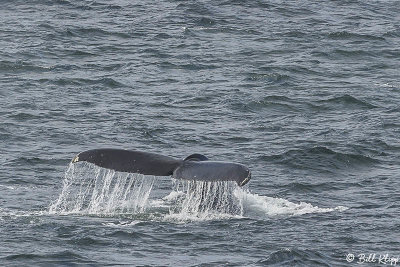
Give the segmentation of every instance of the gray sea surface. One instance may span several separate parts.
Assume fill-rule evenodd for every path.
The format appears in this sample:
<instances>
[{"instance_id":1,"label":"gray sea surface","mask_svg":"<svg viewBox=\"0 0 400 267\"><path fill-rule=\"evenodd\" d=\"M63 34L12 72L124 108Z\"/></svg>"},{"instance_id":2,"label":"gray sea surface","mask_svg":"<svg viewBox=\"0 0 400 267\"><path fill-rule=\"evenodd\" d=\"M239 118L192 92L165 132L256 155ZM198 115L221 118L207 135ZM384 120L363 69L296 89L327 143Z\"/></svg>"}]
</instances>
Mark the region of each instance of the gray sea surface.
<instances>
[{"instance_id":1,"label":"gray sea surface","mask_svg":"<svg viewBox=\"0 0 400 267\"><path fill-rule=\"evenodd\" d=\"M360 266L385 266L400 259L400 17L400 1L339 0L333 1L238 1L137 1L18 0L0 2L0 228L0 266L134 266L138 265L171 266ZM217 183L176 181L168 177L153 177L114 172L87 163L70 165L71 158L83 150L107 147L148 151L179 158L195 153L205 154L209 159L242 163L252 170L252 179L243 189L230 182ZM363 254L376 262L366 262Z\"/></svg>"}]
</instances>

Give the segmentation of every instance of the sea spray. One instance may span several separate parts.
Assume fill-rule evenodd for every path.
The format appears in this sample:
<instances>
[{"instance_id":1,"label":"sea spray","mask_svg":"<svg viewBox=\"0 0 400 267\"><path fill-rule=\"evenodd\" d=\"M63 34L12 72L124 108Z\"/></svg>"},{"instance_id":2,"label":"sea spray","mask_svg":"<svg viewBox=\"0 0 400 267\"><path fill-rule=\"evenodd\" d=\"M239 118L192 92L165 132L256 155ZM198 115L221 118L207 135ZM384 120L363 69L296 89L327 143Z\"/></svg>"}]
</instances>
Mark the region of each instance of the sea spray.
<instances>
[{"instance_id":1,"label":"sea spray","mask_svg":"<svg viewBox=\"0 0 400 267\"><path fill-rule=\"evenodd\" d=\"M154 183L155 177L139 174L121 173L98 167L89 163L84 162L80 163L70 164L65 174L64 178L62 191L56 201L49 208L49 213L76 213L99 214L111 214L128 212L133 213L143 212L146 208L148 199Z\"/></svg>"}]
</instances>

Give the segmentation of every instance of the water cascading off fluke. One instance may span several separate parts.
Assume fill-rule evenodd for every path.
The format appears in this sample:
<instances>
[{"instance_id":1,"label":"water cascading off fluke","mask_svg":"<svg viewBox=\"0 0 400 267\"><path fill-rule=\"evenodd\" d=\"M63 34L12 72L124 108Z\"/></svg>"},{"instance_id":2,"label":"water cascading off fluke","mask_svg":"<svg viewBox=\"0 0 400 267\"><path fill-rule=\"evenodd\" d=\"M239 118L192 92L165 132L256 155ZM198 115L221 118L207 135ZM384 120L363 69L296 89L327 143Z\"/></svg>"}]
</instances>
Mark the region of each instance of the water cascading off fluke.
<instances>
[{"instance_id":1,"label":"water cascading off fluke","mask_svg":"<svg viewBox=\"0 0 400 267\"><path fill-rule=\"evenodd\" d=\"M141 174L124 173L116 172L112 170L101 168L89 163L83 162L78 164L70 164L65 174L62 191L56 201L49 208L49 213L75 213L98 214L133 213L143 212L146 208L148 199L154 183L155 177Z\"/></svg>"},{"instance_id":2,"label":"water cascading off fluke","mask_svg":"<svg viewBox=\"0 0 400 267\"><path fill-rule=\"evenodd\" d=\"M173 179L173 195L176 196L173 201L169 216L178 217L183 220L197 218L214 218L219 217L222 215L227 215L229 216L236 215L243 216L243 206L240 198L237 197L236 191L240 189L237 184L231 181L219 181L215 182L205 181L179 180ZM167 201L170 198L166 197Z\"/></svg>"}]
</instances>

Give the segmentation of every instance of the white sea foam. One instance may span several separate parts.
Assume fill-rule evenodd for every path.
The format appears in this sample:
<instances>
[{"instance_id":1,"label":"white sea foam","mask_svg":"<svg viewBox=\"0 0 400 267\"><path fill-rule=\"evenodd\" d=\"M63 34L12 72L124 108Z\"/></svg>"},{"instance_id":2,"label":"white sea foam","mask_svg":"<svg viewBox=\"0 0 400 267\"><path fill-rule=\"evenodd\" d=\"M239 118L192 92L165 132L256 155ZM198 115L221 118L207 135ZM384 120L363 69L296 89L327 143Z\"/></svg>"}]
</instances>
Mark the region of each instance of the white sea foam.
<instances>
[{"instance_id":1,"label":"white sea foam","mask_svg":"<svg viewBox=\"0 0 400 267\"><path fill-rule=\"evenodd\" d=\"M141 222L137 220L133 220L135 221L120 221L117 223L109 222L111 223L103 223L102 225L116 228L127 227L133 226Z\"/></svg>"},{"instance_id":2,"label":"white sea foam","mask_svg":"<svg viewBox=\"0 0 400 267\"><path fill-rule=\"evenodd\" d=\"M346 207L340 206L333 208L323 208L304 202L295 203L281 198L272 198L274 197L261 196L257 194L251 193L247 190L238 189L234 192L238 195L236 196L241 199L243 204L245 216L250 217L274 216L279 215L293 216L313 213L322 213L336 211L343 211L348 209Z\"/></svg>"},{"instance_id":3,"label":"white sea foam","mask_svg":"<svg viewBox=\"0 0 400 267\"><path fill-rule=\"evenodd\" d=\"M5 188L11 190L15 190L16 188L16 187L4 185L0 185L0 187Z\"/></svg>"},{"instance_id":4,"label":"white sea foam","mask_svg":"<svg viewBox=\"0 0 400 267\"><path fill-rule=\"evenodd\" d=\"M35 211L17 210L0 208L0 220L4 220L4 218L17 218L22 217L41 216L46 215L49 213L46 211Z\"/></svg>"}]
</instances>

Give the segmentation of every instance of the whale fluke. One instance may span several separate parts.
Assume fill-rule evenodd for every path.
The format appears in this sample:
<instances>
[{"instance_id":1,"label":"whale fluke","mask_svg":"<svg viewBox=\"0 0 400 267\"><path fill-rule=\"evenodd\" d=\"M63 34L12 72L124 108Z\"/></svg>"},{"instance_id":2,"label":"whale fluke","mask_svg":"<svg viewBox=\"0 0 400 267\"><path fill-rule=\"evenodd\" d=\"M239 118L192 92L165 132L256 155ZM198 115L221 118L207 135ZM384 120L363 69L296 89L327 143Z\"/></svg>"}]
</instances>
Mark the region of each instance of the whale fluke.
<instances>
[{"instance_id":1,"label":"whale fluke","mask_svg":"<svg viewBox=\"0 0 400 267\"><path fill-rule=\"evenodd\" d=\"M196 154L198 153L194 154L193 154L185 158L184 161L205 161L209 159L205 156L201 154Z\"/></svg>"},{"instance_id":2,"label":"whale fluke","mask_svg":"<svg viewBox=\"0 0 400 267\"><path fill-rule=\"evenodd\" d=\"M73 158L72 163L84 161L94 164L101 167L121 172L136 173L147 175L162 176L171 176L176 179L188 180L211 181L234 181L240 186L244 185L251 179L251 172L246 166L236 163L213 161L209 161L206 156L199 154L193 154L182 160L177 159L170 157L148 152L106 148L108 149L95 149L82 152L77 155Z\"/></svg>"},{"instance_id":3,"label":"whale fluke","mask_svg":"<svg viewBox=\"0 0 400 267\"><path fill-rule=\"evenodd\" d=\"M174 171L172 177L176 179L188 180L211 181L235 181L239 186L243 186L249 181L251 177L251 173L249 169L243 165L235 163L226 162L210 161L183 161Z\"/></svg>"},{"instance_id":4,"label":"whale fluke","mask_svg":"<svg viewBox=\"0 0 400 267\"><path fill-rule=\"evenodd\" d=\"M174 169L180 165L180 161L170 157L148 152L136 151L117 149L94 149L79 153L72 161L73 163L81 161L89 162L101 167L114 170L116 171L132 173L138 173L146 175L165 176L169 176L173 174Z\"/></svg>"}]
</instances>

